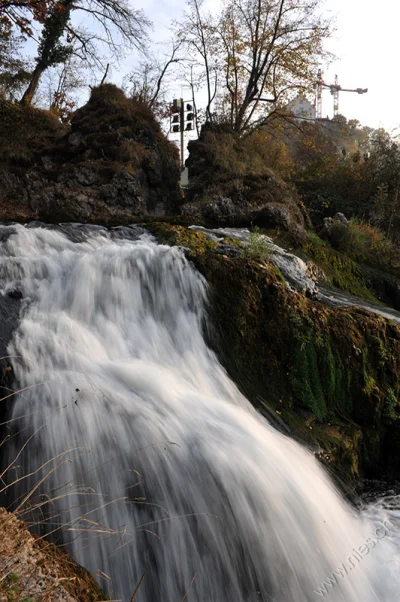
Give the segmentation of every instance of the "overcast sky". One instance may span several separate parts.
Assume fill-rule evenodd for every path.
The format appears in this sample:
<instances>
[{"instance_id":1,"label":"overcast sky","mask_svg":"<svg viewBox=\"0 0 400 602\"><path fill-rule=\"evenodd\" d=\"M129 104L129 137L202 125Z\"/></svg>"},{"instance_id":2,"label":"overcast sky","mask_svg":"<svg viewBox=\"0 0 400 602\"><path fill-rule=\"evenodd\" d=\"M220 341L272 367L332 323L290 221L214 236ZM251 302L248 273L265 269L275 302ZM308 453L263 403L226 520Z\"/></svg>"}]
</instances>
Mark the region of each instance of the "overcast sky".
<instances>
[{"instance_id":1,"label":"overcast sky","mask_svg":"<svg viewBox=\"0 0 400 602\"><path fill-rule=\"evenodd\" d=\"M337 16L337 31L334 37L329 43L329 49L337 55L339 59L325 72L326 78L333 81L336 72L339 77L339 83L345 88L369 88L368 93L362 96L352 93L340 93L340 112L348 118L357 118L364 124L373 127L383 126L389 131L400 126L400 78L397 71L399 48L400 0L380 0L376 3L369 0L326 0L326 4ZM325 91L323 101L323 112L331 116L333 111L333 101L329 91Z\"/></svg>"},{"instance_id":2,"label":"overcast sky","mask_svg":"<svg viewBox=\"0 0 400 602\"><path fill-rule=\"evenodd\" d=\"M383 0L372 2L372 0L325 0L326 10L336 16L337 31L327 47L339 58L330 67L324 69L324 78L327 83L333 83L335 74L339 75L339 83L345 88L369 88L368 93L362 96L352 93L340 93L340 112L348 118L355 118L372 127L383 127L390 131L400 126L400 78L397 72L399 50L400 0ZM133 0L136 7L141 6L154 24L153 38L160 40L168 37L168 28L172 19L179 17L185 5L185 0ZM331 117L333 113L333 99L328 89L323 95L323 114ZM180 97L181 90L178 86L172 93ZM217 0L206 0L214 5Z\"/></svg>"}]
</instances>

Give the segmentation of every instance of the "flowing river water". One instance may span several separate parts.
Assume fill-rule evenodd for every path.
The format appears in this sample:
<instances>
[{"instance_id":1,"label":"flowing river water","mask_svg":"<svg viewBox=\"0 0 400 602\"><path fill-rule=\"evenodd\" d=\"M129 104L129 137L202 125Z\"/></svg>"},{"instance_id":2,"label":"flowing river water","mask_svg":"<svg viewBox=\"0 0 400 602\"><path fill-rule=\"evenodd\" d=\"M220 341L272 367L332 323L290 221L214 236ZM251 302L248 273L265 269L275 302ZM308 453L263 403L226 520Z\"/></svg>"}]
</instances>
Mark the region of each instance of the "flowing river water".
<instances>
[{"instance_id":1,"label":"flowing river water","mask_svg":"<svg viewBox=\"0 0 400 602\"><path fill-rule=\"evenodd\" d=\"M142 580L134 602L310 602L323 598L336 602L395 602L400 600L400 512L397 500L379 501L358 512L344 501L311 453L273 428L240 393L205 342L207 284L178 249L160 245L139 229L108 230L75 226L56 229L0 225L0 286L3 295L17 291L21 294L20 322L9 345L17 386L24 390L13 404L9 433L20 433L8 443L9 483L33 472L8 490L8 500L41 529L54 530L53 539L66 544L75 559L96 575L115 600L129 602L137 584ZM387 519L392 521L384 534L354 566L347 560ZM331 583L333 571L346 564L346 573ZM39 485L28 500L23 497L28 489Z\"/></svg>"}]
</instances>

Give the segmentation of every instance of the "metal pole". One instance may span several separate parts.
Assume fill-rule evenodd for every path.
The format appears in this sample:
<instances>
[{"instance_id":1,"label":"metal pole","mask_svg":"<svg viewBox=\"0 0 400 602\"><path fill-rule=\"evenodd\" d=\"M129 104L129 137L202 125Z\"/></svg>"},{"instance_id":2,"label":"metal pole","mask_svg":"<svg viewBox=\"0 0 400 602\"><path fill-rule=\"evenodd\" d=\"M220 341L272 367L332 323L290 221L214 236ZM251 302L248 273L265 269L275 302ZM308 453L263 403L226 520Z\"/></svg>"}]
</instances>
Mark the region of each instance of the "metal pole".
<instances>
[{"instance_id":1,"label":"metal pole","mask_svg":"<svg viewBox=\"0 0 400 602\"><path fill-rule=\"evenodd\" d=\"M181 165L182 171L184 168L184 102L182 98L180 100L181 104L180 113L180 130L181 138L180 136L181 142Z\"/></svg>"},{"instance_id":2,"label":"metal pole","mask_svg":"<svg viewBox=\"0 0 400 602\"><path fill-rule=\"evenodd\" d=\"M336 117L339 113L339 93L340 87L338 83L338 77L339 76L335 75L334 98L334 116Z\"/></svg>"}]
</instances>

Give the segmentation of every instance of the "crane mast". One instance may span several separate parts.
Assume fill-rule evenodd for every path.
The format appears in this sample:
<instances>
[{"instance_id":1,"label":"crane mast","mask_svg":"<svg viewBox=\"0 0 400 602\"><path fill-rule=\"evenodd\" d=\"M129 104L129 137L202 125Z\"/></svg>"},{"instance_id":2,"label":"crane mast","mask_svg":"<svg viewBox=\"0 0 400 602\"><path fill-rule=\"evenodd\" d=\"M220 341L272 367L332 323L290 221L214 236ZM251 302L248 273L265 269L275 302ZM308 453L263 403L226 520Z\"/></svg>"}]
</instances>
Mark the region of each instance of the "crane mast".
<instances>
[{"instance_id":1,"label":"crane mast","mask_svg":"<svg viewBox=\"0 0 400 602\"><path fill-rule=\"evenodd\" d=\"M339 113L339 92L350 92L360 94L364 94L368 92L368 88L362 88L350 89L342 88L339 84L337 75L335 75L335 84L328 84L324 82L323 77L323 73L321 69L319 69L317 77L317 81L315 83L315 91L316 99L315 101L317 118L322 118L322 92L324 88L329 89L333 97L334 105L334 116L337 116Z\"/></svg>"}]
</instances>

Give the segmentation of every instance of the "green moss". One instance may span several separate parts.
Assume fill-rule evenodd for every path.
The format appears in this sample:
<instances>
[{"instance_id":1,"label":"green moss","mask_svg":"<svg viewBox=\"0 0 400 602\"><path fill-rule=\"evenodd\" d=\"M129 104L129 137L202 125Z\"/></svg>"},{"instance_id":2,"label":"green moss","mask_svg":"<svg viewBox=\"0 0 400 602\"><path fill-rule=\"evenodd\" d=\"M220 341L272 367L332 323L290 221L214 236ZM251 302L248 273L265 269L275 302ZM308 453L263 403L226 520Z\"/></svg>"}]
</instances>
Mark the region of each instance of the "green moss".
<instances>
[{"instance_id":1,"label":"green moss","mask_svg":"<svg viewBox=\"0 0 400 602\"><path fill-rule=\"evenodd\" d=\"M399 398L391 388L389 388L385 399L382 414L384 420L386 424L391 424L400 419L399 406Z\"/></svg>"},{"instance_id":2,"label":"green moss","mask_svg":"<svg viewBox=\"0 0 400 602\"><path fill-rule=\"evenodd\" d=\"M237 239L227 236L222 241L223 244L228 244L226 245L234 246L242 248L244 247L243 243Z\"/></svg>"},{"instance_id":3,"label":"green moss","mask_svg":"<svg viewBox=\"0 0 400 602\"><path fill-rule=\"evenodd\" d=\"M145 224L145 227L157 238L160 243L172 246L180 246L188 248L189 252L192 257L198 257L207 252L214 250L219 244L207 238L203 233L180 226L177 226L166 223L156 222L157 223Z\"/></svg>"},{"instance_id":4,"label":"green moss","mask_svg":"<svg viewBox=\"0 0 400 602\"><path fill-rule=\"evenodd\" d=\"M335 415L343 417L350 414L352 409L350 392L351 376L350 372L346 370L339 353L335 349L330 336L314 326L307 324L308 319L297 316L290 319L293 327L292 334L295 341L293 348L293 365L292 388L293 394L297 401L312 411L320 421L334 418Z\"/></svg>"},{"instance_id":5,"label":"green moss","mask_svg":"<svg viewBox=\"0 0 400 602\"><path fill-rule=\"evenodd\" d=\"M315 346L312 340L304 338L303 340L296 343L293 354L294 366L292 382L292 388L294 396L306 407L312 410L319 420L323 420L327 415L327 410L318 369L318 361Z\"/></svg>"},{"instance_id":6,"label":"green moss","mask_svg":"<svg viewBox=\"0 0 400 602\"><path fill-rule=\"evenodd\" d=\"M269 266L269 269L270 273L274 275L281 283L285 283L286 281L284 276L279 268L271 263Z\"/></svg>"},{"instance_id":7,"label":"green moss","mask_svg":"<svg viewBox=\"0 0 400 602\"><path fill-rule=\"evenodd\" d=\"M315 235L309 236L308 239L302 246L301 251L311 260L323 270L329 282L336 287L353 295L367 299L377 301L368 288L358 265L352 260L341 253L334 250Z\"/></svg>"}]
</instances>

